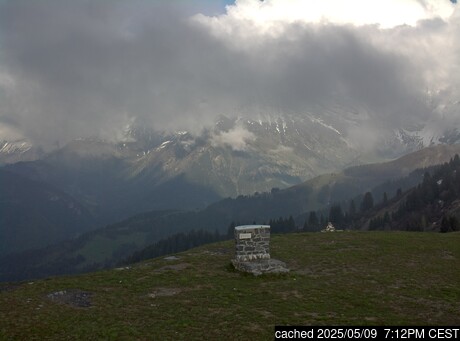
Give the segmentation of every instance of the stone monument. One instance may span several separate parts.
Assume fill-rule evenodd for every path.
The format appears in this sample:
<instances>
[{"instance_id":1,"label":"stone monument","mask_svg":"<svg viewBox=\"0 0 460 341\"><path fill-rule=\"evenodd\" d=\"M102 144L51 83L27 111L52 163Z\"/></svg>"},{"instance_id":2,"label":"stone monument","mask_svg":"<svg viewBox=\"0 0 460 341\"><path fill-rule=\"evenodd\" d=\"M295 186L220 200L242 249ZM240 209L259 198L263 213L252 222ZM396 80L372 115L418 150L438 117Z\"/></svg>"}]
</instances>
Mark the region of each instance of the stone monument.
<instances>
[{"instance_id":1,"label":"stone monument","mask_svg":"<svg viewBox=\"0 0 460 341\"><path fill-rule=\"evenodd\" d=\"M232 260L232 263L237 270L251 273L255 275L260 275L264 273L284 273L289 271L287 268L285 263L279 260L273 259L270 256L270 226L266 225L245 225L235 227L234 232L236 247L236 252L235 259Z\"/></svg>"}]
</instances>

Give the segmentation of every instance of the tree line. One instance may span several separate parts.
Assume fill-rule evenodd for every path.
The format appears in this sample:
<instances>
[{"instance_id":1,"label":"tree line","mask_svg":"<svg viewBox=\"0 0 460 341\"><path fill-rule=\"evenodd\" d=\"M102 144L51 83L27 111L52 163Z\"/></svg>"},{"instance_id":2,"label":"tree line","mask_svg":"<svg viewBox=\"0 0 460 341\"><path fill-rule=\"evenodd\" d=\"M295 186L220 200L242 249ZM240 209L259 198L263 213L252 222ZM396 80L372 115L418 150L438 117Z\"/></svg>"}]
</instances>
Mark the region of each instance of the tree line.
<instances>
[{"instance_id":1,"label":"tree line","mask_svg":"<svg viewBox=\"0 0 460 341\"><path fill-rule=\"evenodd\" d=\"M362 195L344 203L336 203L330 206L328 210L310 211L301 227L292 216L278 218L263 222L262 225L271 225L271 233L288 233L301 230L308 231L317 231L323 228L330 222L340 229L359 229L367 222L369 230L393 229L395 230L424 231L434 223L439 222L438 228L441 232L460 231L460 222L456 216L448 213L445 208L454 201L460 198L460 157L456 155L450 161L441 166L432 168L433 174L427 171L423 174L423 181L415 187L404 192L399 187L391 198L386 191L377 202L371 192L367 192ZM124 262L131 263L168 254L176 253L206 244L234 238L234 228L242 224L238 222L231 222L227 229L227 233L223 235L216 231L212 232L205 230L195 230L185 233L178 233L157 242L135 253ZM390 210L389 206L400 203L396 210ZM384 213L376 216L382 209ZM251 223L257 225L256 220Z\"/></svg>"},{"instance_id":2,"label":"tree line","mask_svg":"<svg viewBox=\"0 0 460 341\"><path fill-rule=\"evenodd\" d=\"M347 202L332 204L328 210L316 211L311 211L305 221L303 227L304 231L314 231L323 228L329 221L341 229L356 229L366 227L370 230L382 230L386 229L415 231L436 230L443 232L460 231L460 222L457 216L449 208L456 200L460 199L460 157L456 154L450 161L440 166L430 168L430 171L424 171L422 183L404 192L399 187L391 199L386 191L377 202L371 192L367 192L363 195Z\"/></svg>"}]
</instances>

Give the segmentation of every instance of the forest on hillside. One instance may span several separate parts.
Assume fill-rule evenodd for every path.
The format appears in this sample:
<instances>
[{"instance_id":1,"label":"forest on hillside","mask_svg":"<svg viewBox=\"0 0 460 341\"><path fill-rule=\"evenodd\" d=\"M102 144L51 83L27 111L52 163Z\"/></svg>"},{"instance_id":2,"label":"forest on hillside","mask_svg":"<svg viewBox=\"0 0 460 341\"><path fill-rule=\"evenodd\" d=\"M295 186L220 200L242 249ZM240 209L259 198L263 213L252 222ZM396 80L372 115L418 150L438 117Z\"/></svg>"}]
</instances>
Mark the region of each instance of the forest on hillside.
<instances>
[{"instance_id":1,"label":"forest on hillside","mask_svg":"<svg viewBox=\"0 0 460 341\"><path fill-rule=\"evenodd\" d=\"M342 228L366 230L391 230L414 231L433 231L448 232L460 230L460 159L457 153L449 162L425 171L422 182L416 186L404 191L399 188L392 198L385 192L379 201L375 200L371 192L367 192L363 195L359 205L355 204L356 198L344 203L331 205L326 215L324 211L311 211L304 225L304 230L312 230L325 224L323 216L327 216L328 221Z\"/></svg>"}]
</instances>

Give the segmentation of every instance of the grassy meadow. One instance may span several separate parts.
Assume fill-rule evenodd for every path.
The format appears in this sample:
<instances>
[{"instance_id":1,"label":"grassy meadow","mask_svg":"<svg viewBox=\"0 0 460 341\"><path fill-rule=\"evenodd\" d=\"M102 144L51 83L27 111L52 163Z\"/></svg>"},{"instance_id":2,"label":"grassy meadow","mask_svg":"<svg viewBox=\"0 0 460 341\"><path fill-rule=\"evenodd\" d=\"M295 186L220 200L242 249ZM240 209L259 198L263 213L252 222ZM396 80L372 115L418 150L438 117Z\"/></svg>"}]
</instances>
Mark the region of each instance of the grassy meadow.
<instances>
[{"instance_id":1,"label":"grassy meadow","mask_svg":"<svg viewBox=\"0 0 460 341\"><path fill-rule=\"evenodd\" d=\"M337 232L333 233L308 233L273 235L271 241L271 257L285 261L292 272L286 275L265 275L256 277L234 271L230 265L234 244L230 241L208 245L178 254L172 259L158 258L127 267L76 276L68 276L18 283L0 283L0 339L11 340L87 340L91 339L104 340L272 340L275 325L460 325L460 233L439 234L434 233L382 232Z\"/></svg>"}]
</instances>

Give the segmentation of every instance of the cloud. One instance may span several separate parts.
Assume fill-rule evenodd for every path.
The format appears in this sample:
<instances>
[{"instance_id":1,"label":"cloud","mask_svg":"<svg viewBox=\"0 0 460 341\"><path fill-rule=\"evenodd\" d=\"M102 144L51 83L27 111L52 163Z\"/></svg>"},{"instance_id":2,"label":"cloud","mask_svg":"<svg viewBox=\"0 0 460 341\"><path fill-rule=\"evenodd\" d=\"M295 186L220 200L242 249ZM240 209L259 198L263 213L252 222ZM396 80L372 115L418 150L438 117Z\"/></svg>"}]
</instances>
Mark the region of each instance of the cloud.
<instances>
[{"instance_id":1,"label":"cloud","mask_svg":"<svg viewBox=\"0 0 460 341\"><path fill-rule=\"evenodd\" d=\"M458 81L458 73L453 72L459 59L458 46L455 30L455 5L446 1L386 1L382 2L329 0L320 2L293 0L289 1L273 0L239 0L226 14L216 17L196 16L195 20L206 26L215 37L224 42L230 51L244 55L246 61L255 61L251 69L256 76L246 83L251 90L258 89L252 95L257 102L286 111L301 112L315 103L322 103L334 100L353 101L357 107L365 108L371 122L366 122L366 127L398 127L429 119L433 109L427 102L427 95L449 88ZM438 54L443 50L443 58Z\"/></svg>"},{"instance_id":2,"label":"cloud","mask_svg":"<svg viewBox=\"0 0 460 341\"><path fill-rule=\"evenodd\" d=\"M47 144L91 135L116 140L125 125L134 122L157 129L176 129L198 132L220 114L229 116L244 115L255 118L262 113L303 113L318 104L351 103L365 112L367 129L392 128L432 119L434 103L459 99L459 7L447 1L421 0L356 1L239 0L222 14L209 1L181 2L134 1L43 0L39 1L7 0L0 5L0 119L37 143ZM250 136L240 129L215 138L216 143L225 143L241 149ZM448 116L454 121L455 111ZM195 14L202 7L204 14Z\"/></svg>"},{"instance_id":3,"label":"cloud","mask_svg":"<svg viewBox=\"0 0 460 341\"><path fill-rule=\"evenodd\" d=\"M295 22L310 23L330 23L339 24L372 25L376 24L383 28L389 28L404 24L414 26L420 20L439 18L446 19L450 17L454 9L454 5L448 1L428 0L394 0L378 1L356 0L351 1L329 0L318 1L314 0L237 0L235 6L229 6L226 14L220 16L219 20L214 20L217 26L225 26L225 20L249 21L255 24L262 31L273 30L279 34L279 23L286 23L291 24Z\"/></svg>"},{"instance_id":4,"label":"cloud","mask_svg":"<svg viewBox=\"0 0 460 341\"><path fill-rule=\"evenodd\" d=\"M247 151L249 147L251 142L255 141L256 138L255 135L242 126L241 125L237 125L228 131L221 132L212 136L211 141L212 146L217 147L221 147L226 146L230 147L233 151Z\"/></svg>"},{"instance_id":5,"label":"cloud","mask_svg":"<svg viewBox=\"0 0 460 341\"><path fill-rule=\"evenodd\" d=\"M207 56L204 51L218 50L204 33L190 26L182 12L182 8L145 1L126 2L122 1L98 2L82 1L44 1L40 2L10 1L3 5L0 20L1 39L0 46L4 60L3 66L15 85L9 88L3 87L4 100L9 104L3 108L1 115L8 116L26 131L27 135L39 141L74 138L83 135L100 135L107 137L117 135L117 130L134 118L157 129L170 128L179 125L190 126L206 113L206 96L213 97L210 84L199 84L206 81L208 71L205 63L213 56Z\"/></svg>"}]
</instances>

